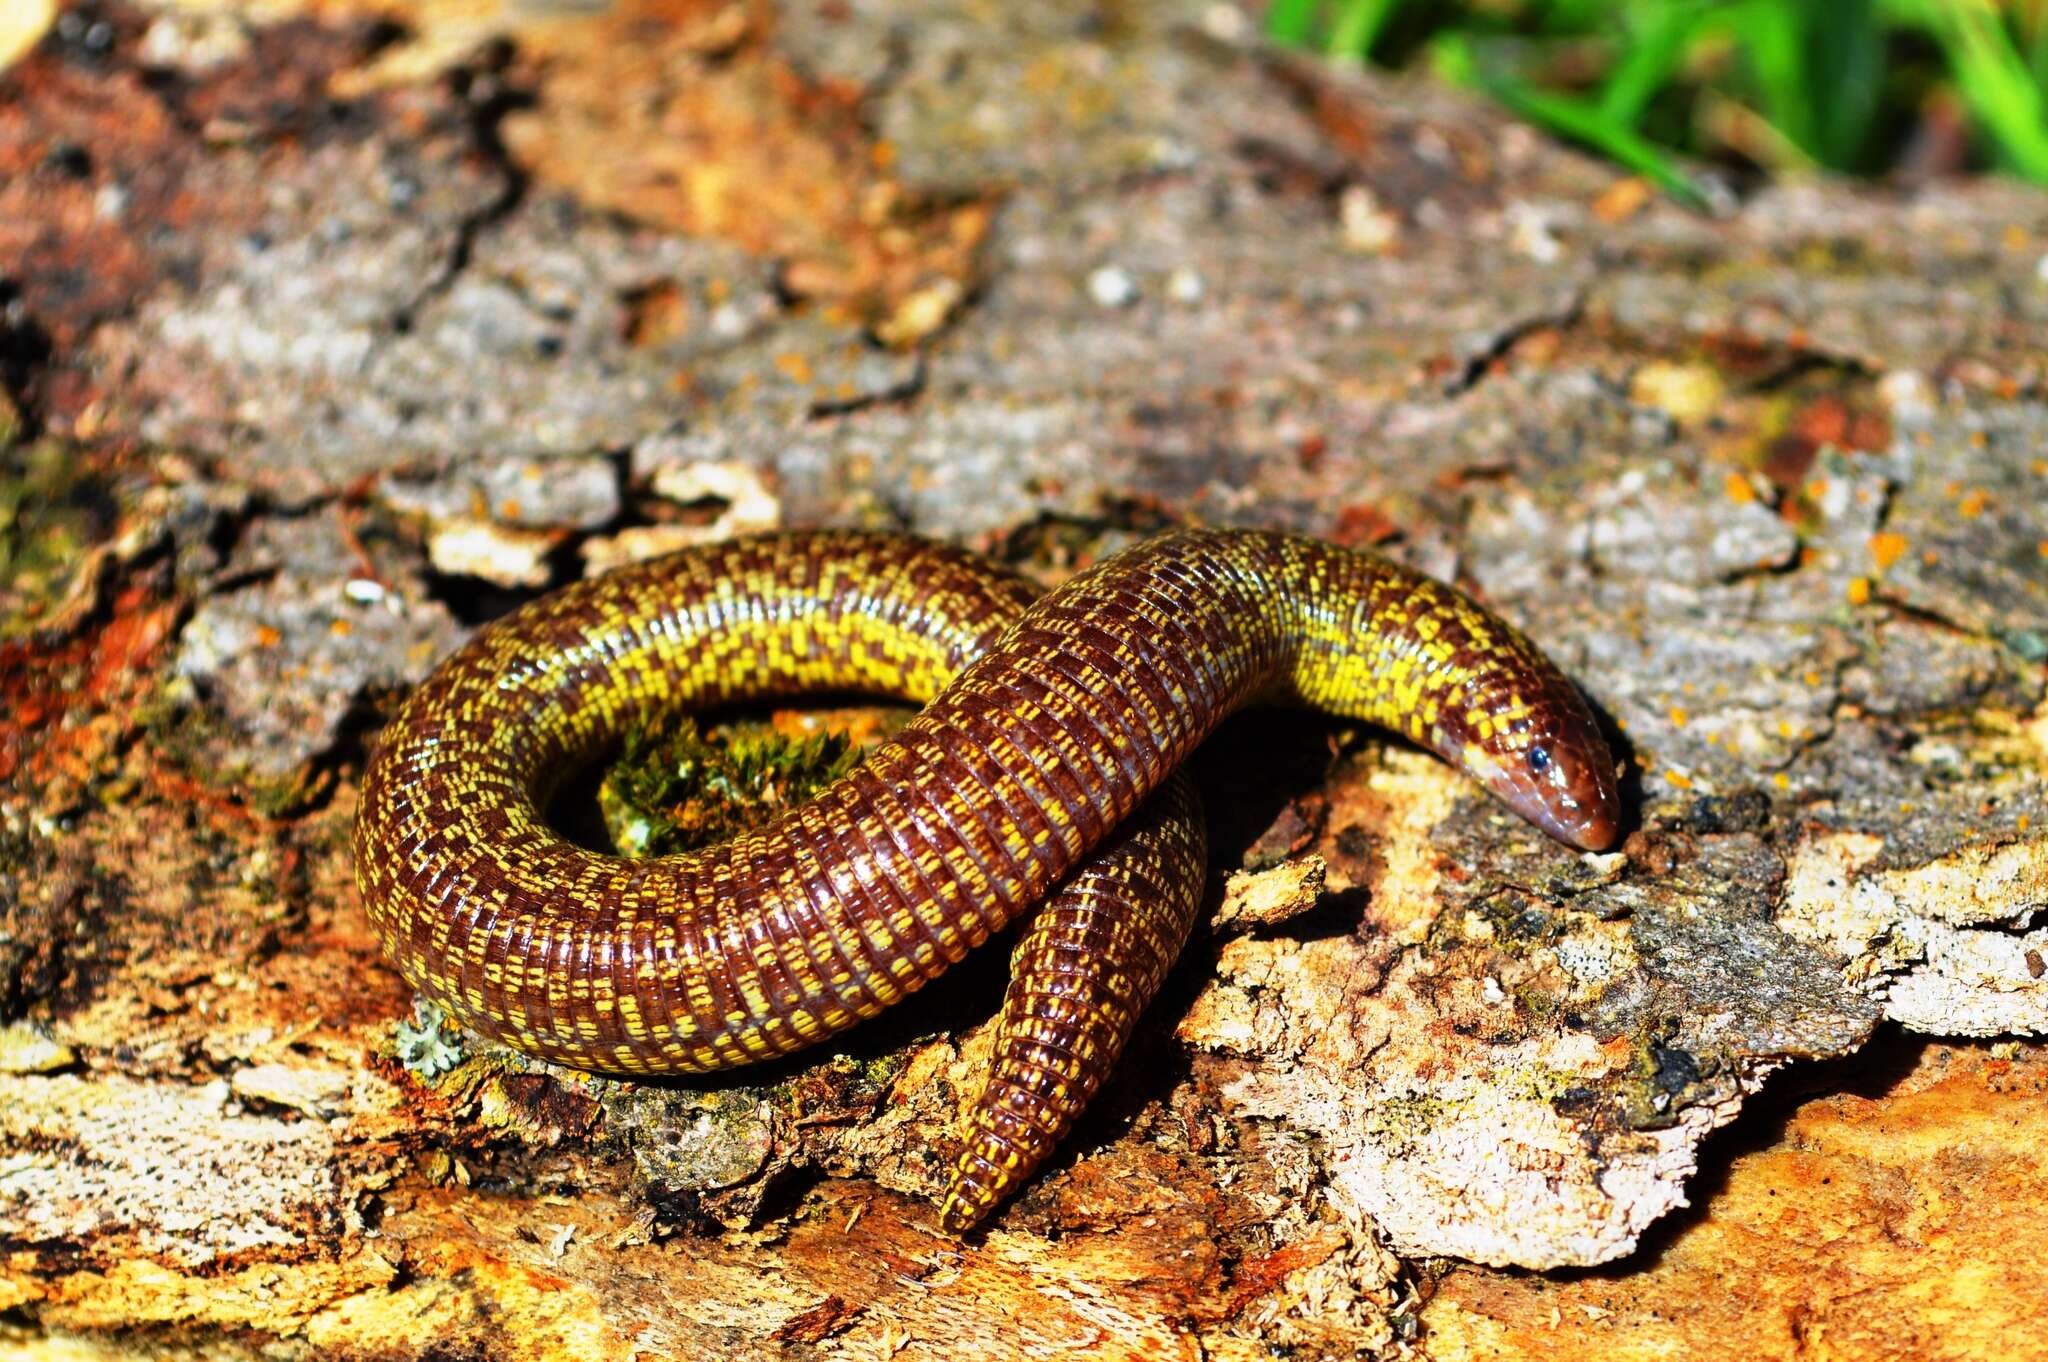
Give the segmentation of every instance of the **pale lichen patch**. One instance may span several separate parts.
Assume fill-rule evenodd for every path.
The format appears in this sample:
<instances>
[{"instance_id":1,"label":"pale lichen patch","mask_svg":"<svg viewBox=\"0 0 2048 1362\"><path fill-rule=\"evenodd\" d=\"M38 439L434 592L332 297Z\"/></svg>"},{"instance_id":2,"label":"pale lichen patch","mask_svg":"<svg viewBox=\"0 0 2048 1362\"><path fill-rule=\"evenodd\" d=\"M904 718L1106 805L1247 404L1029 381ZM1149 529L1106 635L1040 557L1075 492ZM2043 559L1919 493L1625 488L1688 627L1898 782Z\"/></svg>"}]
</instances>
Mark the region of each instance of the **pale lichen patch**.
<instances>
[{"instance_id":1,"label":"pale lichen patch","mask_svg":"<svg viewBox=\"0 0 2048 1362\"><path fill-rule=\"evenodd\" d=\"M1279 924L1312 908L1323 890L1328 867L1320 856L1308 855L1260 871L1232 873L1226 882L1223 901L1212 916L1211 927L1257 928Z\"/></svg>"},{"instance_id":2,"label":"pale lichen patch","mask_svg":"<svg viewBox=\"0 0 2048 1362\"><path fill-rule=\"evenodd\" d=\"M1438 851L1433 839L1439 824L1449 817L1456 800L1470 792L1462 778L1442 762L1424 753L1390 749L1365 783L1367 789L1387 803L1387 815L1373 824L1381 839L1382 872L1375 878L1369 915L1380 928L1405 940L1419 939L1438 913Z\"/></svg>"},{"instance_id":3,"label":"pale lichen patch","mask_svg":"<svg viewBox=\"0 0 2048 1362\"><path fill-rule=\"evenodd\" d=\"M0 1235L28 1244L92 1243L101 1253L144 1255L175 1267L202 1267L254 1255L324 1251L343 1231L342 1179L334 1131L322 1123L242 1114L231 1105L231 1089L225 1080L189 1087L63 1075L9 1079L0 1109Z\"/></svg>"},{"instance_id":4,"label":"pale lichen patch","mask_svg":"<svg viewBox=\"0 0 2048 1362\"><path fill-rule=\"evenodd\" d=\"M1845 973L1882 998L1888 1017L1914 1030L1943 1035L2037 1034L2048 1030L2048 982L2040 963L2048 954L2048 925L2037 921L2048 904L2048 837L1970 843L1918 866L1884 867L1884 838L1851 832L1820 835L1804 843L1791 857L1778 924L1794 936L1823 945L1845 959Z\"/></svg>"},{"instance_id":5,"label":"pale lichen patch","mask_svg":"<svg viewBox=\"0 0 2048 1362\"><path fill-rule=\"evenodd\" d=\"M1689 1103L1664 1130L1615 1129L1612 1117L1589 1117L1572 1098L1594 1101L1595 1086L1625 1078L1632 1062L1629 1046L1573 1030L1544 1029L1513 1044L1489 1043L1510 1012L1418 956L1403 956L1378 988L1363 987L1386 969L1385 945L1344 938L1302 942L1234 941L1221 952L1217 982L1204 990L1180 1025L1181 1038L1213 1052L1261 1057L1225 1086L1225 1107L1238 1119L1280 1120L1313 1135L1322 1146L1326 1201L1344 1219L1376 1223L1396 1252L1453 1255L1479 1261L1544 1266L1604 1261L1627 1251L1650 1222L1680 1204L1698 1137L1734 1114L1740 1083L1720 1099Z\"/></svg>"}]
</instances>

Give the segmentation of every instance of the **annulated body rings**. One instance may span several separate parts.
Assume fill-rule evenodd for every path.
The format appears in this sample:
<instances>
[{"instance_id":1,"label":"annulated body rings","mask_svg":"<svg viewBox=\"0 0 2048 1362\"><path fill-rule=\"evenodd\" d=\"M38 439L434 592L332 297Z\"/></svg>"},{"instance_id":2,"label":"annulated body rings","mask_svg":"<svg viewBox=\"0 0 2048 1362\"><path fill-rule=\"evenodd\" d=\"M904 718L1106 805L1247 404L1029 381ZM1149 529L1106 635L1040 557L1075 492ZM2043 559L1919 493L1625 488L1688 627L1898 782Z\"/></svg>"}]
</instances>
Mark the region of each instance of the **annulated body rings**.
<instances>
[{"instance_id":1,"label":"annulated body rings","mask_svg":"<svg viewBox=\"0 0 2048 1362\"><path fill-rule=\"evenodd\" d=\"M909 537L825 532L736 540L624 569L553 593L483 629L417 689L382 736L365 778L355 833L359 885L392 959L415 986L477 1031L553 1062L625 1074L699 1072L745 1064L810 1044L892 1004L1027 912L986 1088L942 1215L951 1228L968 1226L1026 1178L1097 1089L1188 934L1203 885L1201 810L1178 766L1226 714L1254 697L1296 702L1389 727L1438 752L1561 840L1594 850L1613 842L1618 814L1612 759L1578 691L1521 635L1454 589L1376 556L1274 533L1189 530L1137 545L1040 598L1024 580L967 553ZM666 712L765 696L851 688L925 702L921 714L848 776L749 835L684 855L631 862L575 846L549 828L539 812L555 782L624 733Z\"/></svg>"}]
</instances>

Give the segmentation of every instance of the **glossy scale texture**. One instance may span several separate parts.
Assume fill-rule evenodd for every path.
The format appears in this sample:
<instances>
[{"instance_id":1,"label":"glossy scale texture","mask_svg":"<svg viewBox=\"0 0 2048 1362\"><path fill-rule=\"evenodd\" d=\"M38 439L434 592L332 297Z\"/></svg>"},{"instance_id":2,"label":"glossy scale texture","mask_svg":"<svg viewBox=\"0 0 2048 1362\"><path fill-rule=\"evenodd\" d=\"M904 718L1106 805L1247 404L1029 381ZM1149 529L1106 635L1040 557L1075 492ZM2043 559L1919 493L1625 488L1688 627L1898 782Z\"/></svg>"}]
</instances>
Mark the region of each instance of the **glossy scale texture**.
<instances>
[{"instance_id":1,"label":"glossy scale texture","mask_svg":"<svg viewBox=\"0 0 2048 1362\"><path fill-rule=\"evenodd\" d=\"M1030 1175L1099 1086L1188 934L1204 884L1201 810L1178 766L1224 716L1251 698L1303 704L1397 730L1469 771L1520 812L1572 845L1599 850L1617 835L1613 761L1578 691L1517 632L1453 589L1379 557L1275 533L1187 530L1134 546L1040 598L1024 580L962 551L907 537L826 532L747 539L685 552L573 585L485 627L420 686L382 736L364 780L354 838L360 886L389 953L414 986L481 1033L556 1063L625 1074L702 1072L744 1064L806 1046L900 1000L1027 911L991 1066L941 1218L956 1230L971 1224ZM579 848L550 829L540 812L558 781L631 728L675 709L848 688L925 702L924 711L853 773L748 835L680 856L632 861Z\"/></svg>"}]
</instances>

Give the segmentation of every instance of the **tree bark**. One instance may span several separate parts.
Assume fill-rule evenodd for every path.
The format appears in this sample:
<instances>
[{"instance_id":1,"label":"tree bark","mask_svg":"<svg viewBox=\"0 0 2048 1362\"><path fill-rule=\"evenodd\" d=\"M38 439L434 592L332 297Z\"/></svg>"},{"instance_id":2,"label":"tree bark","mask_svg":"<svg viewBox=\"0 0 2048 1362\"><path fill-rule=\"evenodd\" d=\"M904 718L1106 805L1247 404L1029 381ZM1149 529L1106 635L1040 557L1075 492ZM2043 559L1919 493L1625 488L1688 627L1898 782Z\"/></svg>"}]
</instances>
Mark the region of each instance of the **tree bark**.
<instances>
[{"instance_id":1,"label":"tree bark","mask_svg":"<svg viewBox=\"0 0 2048 1362\"><path fill-rule=\"evenodd\" d=\"M493 20L415 0L244 13L107 8L63 16L0 77L0 447L0 1331L11 1349L176 1357L1505 1357L2034 1355L2048 1293L2048 967L2048 439L2048 196L1992 181L1883 193L1824 182L1763 188L1723 220L1697 216L1456 96L1273 55L1228 6L669 3ZM641 1086L555 1070L422 1023L362 915L347 842L364 751L397 698L475 624L554 582L673 545L774 525L893 524L996 552L1050 582L1150 529L1182 521L1285 527L1386 551L1470 588L1540 641L1598 702L1628 760L1632 835L1616 855L1579 857L1515 822L1449 769L1385 736L1280 713L1234 719L1196 758L1216 845L1206 919L1112 1083L1052 1166L980 1234L948 1238L932 1212L1006 963L990 948L895 1014L786 1064L699 1082Z\"/></svg>"}]
</instances>

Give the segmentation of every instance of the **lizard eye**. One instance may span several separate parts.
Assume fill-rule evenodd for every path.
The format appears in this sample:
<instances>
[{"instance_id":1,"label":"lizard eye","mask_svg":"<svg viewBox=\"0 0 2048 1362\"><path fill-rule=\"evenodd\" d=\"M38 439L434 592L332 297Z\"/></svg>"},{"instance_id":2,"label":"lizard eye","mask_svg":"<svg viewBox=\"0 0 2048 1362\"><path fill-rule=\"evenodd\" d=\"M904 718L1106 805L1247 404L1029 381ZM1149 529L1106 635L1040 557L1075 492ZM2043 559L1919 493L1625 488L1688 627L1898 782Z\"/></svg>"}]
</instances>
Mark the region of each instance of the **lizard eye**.
<instances>
[{"instance_id":1,"label":"lizard eye","mask_svg":"<svg viewBox=\"0 0 2048 1362\"><path fill-rule=\"evenodd\" d=\"M1546 746L1536 745L1527 750L1527 760L1529 767L1533 773L1540 776L1548 769L1551 763L1551 758Z\"/></svg>"}]
</instances>

